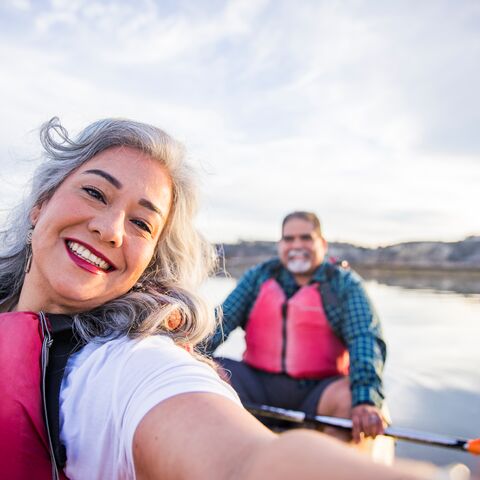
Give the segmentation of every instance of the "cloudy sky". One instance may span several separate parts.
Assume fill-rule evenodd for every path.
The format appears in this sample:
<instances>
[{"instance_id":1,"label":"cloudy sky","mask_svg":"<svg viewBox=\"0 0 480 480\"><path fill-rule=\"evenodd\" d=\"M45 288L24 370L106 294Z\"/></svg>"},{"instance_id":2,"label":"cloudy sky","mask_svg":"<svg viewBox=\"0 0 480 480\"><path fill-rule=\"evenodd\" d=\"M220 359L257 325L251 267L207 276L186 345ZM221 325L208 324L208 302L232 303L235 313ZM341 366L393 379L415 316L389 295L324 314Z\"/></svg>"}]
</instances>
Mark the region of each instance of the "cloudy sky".
<instances>
[{"instance_id":1,"label":"cloudy sky","mask_svg":"<svg viewBox=\"0 0 480 480\"><path fill-rule=\"evenodd\" d=\"M294 209L315 210L321 217L327 239L375 245L422 239L455 240L480 232L480 131L480 1L470 0L138 0L3 0L0 4L0 147L1 173L0 207L7 208L23 191L23 185L39 151L37 132L41 123L56 115L72 134L99 117L116 116L128 117L158 125L185 143L191 160L201 172L203 199L198 224L210 240L227 242L239 239L277 239L282 216Z\"/></svg>"}]
</instances>

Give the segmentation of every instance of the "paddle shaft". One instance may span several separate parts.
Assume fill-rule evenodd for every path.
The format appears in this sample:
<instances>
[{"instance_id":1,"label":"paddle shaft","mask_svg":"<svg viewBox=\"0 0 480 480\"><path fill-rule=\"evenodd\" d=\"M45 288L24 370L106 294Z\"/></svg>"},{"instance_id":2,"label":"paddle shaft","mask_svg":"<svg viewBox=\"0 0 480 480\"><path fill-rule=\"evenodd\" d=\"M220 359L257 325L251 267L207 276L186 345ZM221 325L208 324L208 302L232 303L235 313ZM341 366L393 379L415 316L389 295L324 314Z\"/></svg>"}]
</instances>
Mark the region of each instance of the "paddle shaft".
<instances>
[{"instance_id":1,"label":"paddle shaft","mask_svg":"<svg viewBox=\"0 0 480 480\"><path fill-rule=\"evenodd\" d=\"M303 424L317 426L331 426L351 430L353 425L350 419L316 415L310 415L304 412L284 409L270 406L262 405L244 404L245 408L255 415L258 416L276 419L298 424ZM469 448L470 441L466 439L460 439L432 433L417 431L403 428L387 426L383 434L397 439L435 446L439 446L474 453Z\"/></svg>"}]
</instances>

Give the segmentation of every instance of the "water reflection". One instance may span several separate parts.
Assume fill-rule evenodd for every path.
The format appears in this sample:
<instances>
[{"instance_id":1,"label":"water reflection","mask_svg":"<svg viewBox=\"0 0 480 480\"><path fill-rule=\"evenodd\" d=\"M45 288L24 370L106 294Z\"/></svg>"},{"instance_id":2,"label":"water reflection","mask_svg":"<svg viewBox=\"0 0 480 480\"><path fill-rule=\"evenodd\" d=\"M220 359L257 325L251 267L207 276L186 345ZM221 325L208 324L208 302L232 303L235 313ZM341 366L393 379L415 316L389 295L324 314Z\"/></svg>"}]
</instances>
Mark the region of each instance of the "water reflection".
<instances>
[{"instance_id":1,"label":"water reflection","mask_svg":"<svg viewBox=\"0 0 480 480\"><path fill-rule=\"evenodd\" d=\"M459 294L439 281L441 277L420 277L420 282L410 281L406 275L386 282L384 277L366 281L365 286L381 318L389 350L384 379L388 403L395 425L465 438L478 438L480 434L480 377L478 369L480 354L478 347L480 335L480 295L473 282L462 284L459 275L454 285ZM417 445L407 442L398 442L396 452L398 456L426 460L442 465L461 462L473 468L478 466L478 460L470 455L442 448Z\"/></svg>"},{"instance_id":2,"label":"water reflection","mask_svg":"<svg viewBox=\"0 0 480 480\"><path fill-rule=\"evenodd\" d=\"M480 294L480 272L459 271L441 270L437 271L409 270L393 270L369 268L356 268L356 271L366 280L374 280L379 283L391 286L396 286L408 289L421 289L432 290L440 292L453 292L466 295L473 294Z\"/></svg>"},{"instance_id":3,"label":"water reflection","mask_svg":"<svg viewBox=\"0 0 480 480\"><path fill-rule=\"evenodd\" d=\"M455 438L464 438L469 439L478 438L480 431L480 410L478 393L453 388L431 389L416 385L411 397L397 403L397 410L394 420L397 425L419 430L451 436ZM443 465L455 463L463 463L476 472L480 466L479 458L462 452L449 449L416 444L410 442L398 441L396 447L396 456L420 460L428 460L439 465Z\"/></svg>"}]
</instances>

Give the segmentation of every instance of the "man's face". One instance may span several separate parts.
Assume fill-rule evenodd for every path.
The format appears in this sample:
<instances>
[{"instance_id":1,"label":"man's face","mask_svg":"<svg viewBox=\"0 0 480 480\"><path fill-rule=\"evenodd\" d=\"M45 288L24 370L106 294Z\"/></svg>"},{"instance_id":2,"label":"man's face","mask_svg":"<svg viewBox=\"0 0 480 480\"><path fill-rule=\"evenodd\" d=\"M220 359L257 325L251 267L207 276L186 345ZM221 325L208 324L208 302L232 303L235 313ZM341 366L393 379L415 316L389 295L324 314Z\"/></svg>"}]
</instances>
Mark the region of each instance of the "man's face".
<instances>
[{"instance_id":1,"label":"man's face","mask_svg":"<svg viewBox=\"0 0 480 480\"><path fill-rule=\"evenodd\" d=\"M299 218L291 218L284 226L282 236L278 246L278 251L281 262L287 269L295 275L304 276L311 275L318 266L323 262L327 247L327 243L314 229L313 224L309 221Z\"/></svg>"}]
</instances>

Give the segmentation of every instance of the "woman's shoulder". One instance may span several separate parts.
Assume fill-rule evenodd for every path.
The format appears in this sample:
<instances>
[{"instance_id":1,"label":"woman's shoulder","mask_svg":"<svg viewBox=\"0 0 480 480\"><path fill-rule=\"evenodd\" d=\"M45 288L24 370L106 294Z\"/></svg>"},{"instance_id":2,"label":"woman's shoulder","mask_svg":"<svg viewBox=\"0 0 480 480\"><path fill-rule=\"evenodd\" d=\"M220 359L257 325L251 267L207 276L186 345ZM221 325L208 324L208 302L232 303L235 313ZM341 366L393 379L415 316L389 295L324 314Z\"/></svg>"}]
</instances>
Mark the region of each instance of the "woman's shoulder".
<instances>
[{"instance_id":1,"label":"woman's shoulder","mask_svg":"<svg viewBox=\"0 0 480 480\"><path fill-rule=\"evenodd\" d=\"M173 340L165 335L153 335L142 339L132 339L125 337L117 338L102 342L92 342L88 344L70 360L67 369L67 378L66 387L71 381L76 383L94 379L98 382L100 378L110 383L116 383L120 390L133 390L144 382L159 385L163 390L168 384L172 393L191 389L195 390L203 385L207 389L224 393L228 396L236 397L231 388L222 381L212 367L206 362L200 361L185 349L175 344Z\"/></svg>"},{"instance_id":2,"label":"woman's shoulder","mask_svg":"<svg viewBox=\"0 0 480 480\"><path fill-rule=\"evenodd\" d=\"M74 355L69 363L67 374L62 385L61 398L61 407L65 417L65 425L64 434L70 437L76 437L75 429L80 428L72 420L82 413L82 418L88 418L86 429L94 427L98 422L103 422L117 436L119 428L126 436L126 445L130 445L137 425L146 413L157 404L175 395L200 392L214 393L239 403L238 397L230 386L223 382L209 365L198 360L166 336L156 335L142 339L116 338L102 343L92 342L86 345L81 351Z\"/></svg>"},{"instance_id":3,"label":"woman's shoulder","mask_svg":"<svg viewBox=\"0 0 480 480\"><path fill-rule=\"evenodd\" d=\"M134 339L123 336L111 339L95 339L83 347L80 351L73 355L68 365L68 370L83 368L90 370L94 368L103 370L114 369L127 369L125 373L137 366L142 369L149 368L160 369L168 364L177 363L182 364L186 363L195 365L197 360L185 350L174 343L172 339L165 335L153 335L145 338Z\"/></svg>"}]
</instances>

